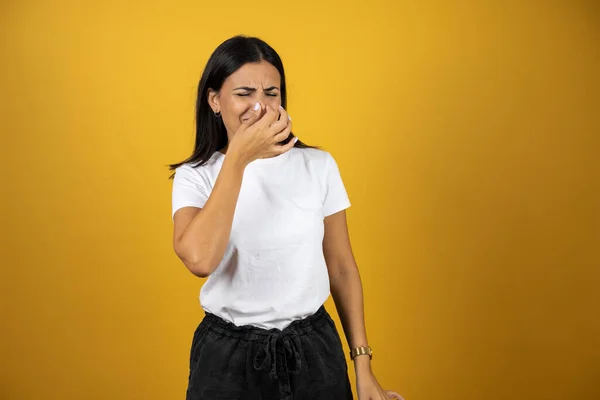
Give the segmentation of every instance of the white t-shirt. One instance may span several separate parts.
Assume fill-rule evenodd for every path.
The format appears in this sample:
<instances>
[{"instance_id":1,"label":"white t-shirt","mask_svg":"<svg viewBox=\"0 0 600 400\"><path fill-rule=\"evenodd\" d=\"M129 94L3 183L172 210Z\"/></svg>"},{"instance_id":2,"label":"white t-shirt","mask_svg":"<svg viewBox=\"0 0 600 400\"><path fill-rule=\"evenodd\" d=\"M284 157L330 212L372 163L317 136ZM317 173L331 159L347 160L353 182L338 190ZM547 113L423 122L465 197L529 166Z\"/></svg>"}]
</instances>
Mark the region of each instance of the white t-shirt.
<instances>
[{"instance_id":1,"label":"white t-shirt","mask_svg":"<svg viewBox=\"0 0 600 400\"><path fill-rule=\"evenodd\" d=\"M246 167L234 215L231 233L223 259L215 271L210 275L200 291L200 303L205 311L216 315L238 326L251 325L266 329L275 328L282 329L295 320L312 315L327 299L330 293L329 279L323 252L324 218L349 207L350 202L336 162L328 152L316 149L293 148L289 151L276 157L255 160ZM173 183L172 204L172 216L179 209L186 206L203 207L210 195L226 156L216 151L205 165L194 169L189 163L177 168Z\"/></svg>"}]
</instances>

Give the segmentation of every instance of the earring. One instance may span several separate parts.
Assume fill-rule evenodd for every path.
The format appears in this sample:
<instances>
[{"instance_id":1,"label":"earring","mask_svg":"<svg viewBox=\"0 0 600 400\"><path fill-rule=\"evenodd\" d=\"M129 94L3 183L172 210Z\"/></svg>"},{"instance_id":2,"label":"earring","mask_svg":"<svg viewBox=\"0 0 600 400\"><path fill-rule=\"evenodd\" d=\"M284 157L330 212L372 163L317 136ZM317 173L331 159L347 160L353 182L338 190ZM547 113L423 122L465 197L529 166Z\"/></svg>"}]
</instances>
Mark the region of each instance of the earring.
<instances>
[{"instance_id":1,"label":"earring","mask_svg":"<svg viewBox=\"0 0 600 400\"><path fill-rule=\"evenodd\" d=\"M221 112L216 112L214 113L215 117L220 118L221 116Z\"/></svg>"}]
</instances>

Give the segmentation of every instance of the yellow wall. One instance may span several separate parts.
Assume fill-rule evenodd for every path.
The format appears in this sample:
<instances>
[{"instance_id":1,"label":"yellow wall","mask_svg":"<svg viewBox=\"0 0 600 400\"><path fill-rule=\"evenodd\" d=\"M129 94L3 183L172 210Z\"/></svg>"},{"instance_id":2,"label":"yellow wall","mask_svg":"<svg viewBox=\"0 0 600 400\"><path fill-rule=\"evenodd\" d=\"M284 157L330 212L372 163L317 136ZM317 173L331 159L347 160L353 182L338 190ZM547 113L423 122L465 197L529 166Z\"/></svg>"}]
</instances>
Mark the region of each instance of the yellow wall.
<instances>
[{"instance_id":1,"label":"yellow wall","mask_svg":"<svg viewBox=\"0 0 600 400\"><path fill-rule=\"evenodd\" d=\"M308 143L322 145L338 159L353 205L348 214L353 244L364 282L369 339L375 351L374 368L384 387L401 392L408 400L600 399L600 216L599 113L600 7L592 1L517 2L375 1L336 3L332 1L266 2L138 1L7 1L0 5L1 50L2 236L0 398L10 400L49 399L183 399L186 383L189 346L193 330L202 316L196 297L202 281L187 272L171 250L170 183L165 165L187 156L192 147L193 105L197 81L210 52L223 40L239 32L263 37L281 53L289 75L290 109L297 134Z\"/></svg>"}]
</instances>

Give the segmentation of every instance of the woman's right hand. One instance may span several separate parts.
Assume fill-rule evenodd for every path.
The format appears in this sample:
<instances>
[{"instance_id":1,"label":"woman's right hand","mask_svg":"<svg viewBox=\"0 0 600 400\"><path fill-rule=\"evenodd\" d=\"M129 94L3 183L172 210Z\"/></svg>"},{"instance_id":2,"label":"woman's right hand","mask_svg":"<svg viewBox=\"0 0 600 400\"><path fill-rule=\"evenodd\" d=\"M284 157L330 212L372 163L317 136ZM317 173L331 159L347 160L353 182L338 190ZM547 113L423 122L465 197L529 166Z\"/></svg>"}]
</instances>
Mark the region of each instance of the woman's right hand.
<instances>
[{"instance_id":1,"label":"woman's right hand","mask_svg":"<svg viewBox=\"0 0 600 400\"><path fill-rule=\"evenodd\" d=\"M276 156L284 153L290 150L294 145L298 138L294 138L284 145L278 144L288 138L291 131L291 120L288 116L287 112L281 107L275 109L268 105L263 108L260 103L256 103L250 118L242 123L231 140L227 150L227 154L233 154L245 165L259 158L264 158Z\"/></svg>"}]
</instances>

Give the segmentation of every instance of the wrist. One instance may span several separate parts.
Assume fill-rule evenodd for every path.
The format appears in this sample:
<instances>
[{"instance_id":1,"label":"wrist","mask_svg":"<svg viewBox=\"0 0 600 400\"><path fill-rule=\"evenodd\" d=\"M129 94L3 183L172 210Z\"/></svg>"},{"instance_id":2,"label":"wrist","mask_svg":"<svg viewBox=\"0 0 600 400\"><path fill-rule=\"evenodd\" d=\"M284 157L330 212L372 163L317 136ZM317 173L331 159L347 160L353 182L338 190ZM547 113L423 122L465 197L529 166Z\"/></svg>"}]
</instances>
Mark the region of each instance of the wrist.
<instances>
[{"instance_id":1,"label":"wrist","mask_svg":"<svg viewBox=\"0 0 600 400\"><path fill-rule=\"evenodd\" d=\"M240 154L232 149L229 149L226 154L225 161L226 164L228 160L229 162L233 168L234 168L239 171L244 171L246 167L249 163L250 162L244 159Z\"/></svg>"},{"instance_id":2,"label":"wrist","mask_svg":"<svg viewBox=\"0 0 600 400\"><path fill-rule=\"evenodd\" d=\"M355 369L358 374L364 371L366 372L370 372L371 368L372 351L369 345L363 345L353 348L350 352L350 356L354 363Z\"/></svg>"},{"instance_id":3,"label":"wrist","mask_svg":"<svg viewBox=\"0 0 600 400\"><path fill-rule=\"evenodd\" d=\"M354 368L357 375L358 375L371 372L371 361L368 355L361 355L363 356L358 356L354 358L353 363L354 361Z\"/></svg>"}]
</instances>

